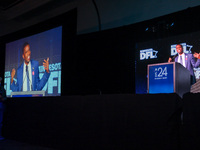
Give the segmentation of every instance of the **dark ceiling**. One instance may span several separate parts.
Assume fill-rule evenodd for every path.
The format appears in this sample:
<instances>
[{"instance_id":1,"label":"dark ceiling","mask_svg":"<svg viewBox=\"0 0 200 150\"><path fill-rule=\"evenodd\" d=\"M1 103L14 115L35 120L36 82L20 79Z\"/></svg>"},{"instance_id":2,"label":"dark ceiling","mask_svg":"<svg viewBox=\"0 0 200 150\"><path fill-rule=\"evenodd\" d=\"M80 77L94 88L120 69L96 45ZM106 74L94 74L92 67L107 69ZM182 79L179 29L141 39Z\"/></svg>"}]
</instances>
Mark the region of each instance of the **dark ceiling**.
<instances>
[{"instance_id":1,"label":"dark ceiling","mask_svg":"<svg viewBox=\"0 0 200 150\"><path fill-rule=\"evenodd\" d=\"M5 35L9 33L11 33L21 29L32 25L43 21L50 18L64 13L76 7L77 1L80 1L78 0L0 0L0 36Z\"/></svg>"},{"instance_id":2,"label":"dark ceiling","mask_svg":"<svg viewBox=\"0 0 200 150\"><path fill-rule=\"evenodd\" d=\"M0 3L0 9L4 11L12 7L13 7L18 4L22 2L23 1L25 0L1 0Z\"/></svg>"}]
</instances>

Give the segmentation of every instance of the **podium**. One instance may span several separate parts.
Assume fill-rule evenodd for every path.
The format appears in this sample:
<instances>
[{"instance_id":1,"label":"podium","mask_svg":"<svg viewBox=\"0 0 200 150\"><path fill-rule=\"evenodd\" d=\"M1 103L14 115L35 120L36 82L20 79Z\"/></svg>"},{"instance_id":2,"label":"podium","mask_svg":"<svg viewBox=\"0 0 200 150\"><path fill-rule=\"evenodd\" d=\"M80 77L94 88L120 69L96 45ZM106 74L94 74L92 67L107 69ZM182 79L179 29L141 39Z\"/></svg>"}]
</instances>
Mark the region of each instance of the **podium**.
<instances>
[{"instance_id":1,"label":"podium","mask_svg":"<svg viewBox=\"0 0 200 150\"><path fill-rule=\"evenodd\" d=\"M152 94L159 93L176 93L181 97L182 97L184 93L190 92L190 88L191 84L190 85L191 80L190 73L185 67L180 64L176 62L172 62L168 63L164 63L152 64L148 65L147 71L148 71L147 85L147 89L148 93Z\"/></svg>"},{"instance_id":2,"label":"podium","mask_svg":"<svg viewBox=\"0 0 200 150\"><path fill-rule=\"evenodd\" d=\"M45 91L25 91L21 92L11 92L11 97L38 97L45 96Z\"/></svg>"}]
</instances>

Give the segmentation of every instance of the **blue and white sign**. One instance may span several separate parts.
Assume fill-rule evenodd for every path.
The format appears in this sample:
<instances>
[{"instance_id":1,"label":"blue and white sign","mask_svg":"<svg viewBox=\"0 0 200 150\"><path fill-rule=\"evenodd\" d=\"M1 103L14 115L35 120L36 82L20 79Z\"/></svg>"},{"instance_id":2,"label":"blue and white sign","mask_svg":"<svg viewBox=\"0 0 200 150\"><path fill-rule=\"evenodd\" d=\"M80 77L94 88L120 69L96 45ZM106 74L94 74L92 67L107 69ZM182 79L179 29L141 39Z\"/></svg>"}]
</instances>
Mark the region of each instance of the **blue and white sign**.
<instances>
[{"instance_id":1,"label":"blue and white sign","mask_svg":"<svg viewBox=\"0 0 200 150\"><path fill-rule=\"evenodd\" d=\"M173 68L173 64L166 64L164 65L159 65L149 66L149 93L173 93L174 91L174 87Z\"/></svg>"},{"instance_id":2,"label":"blue and white sign","mask_svg":"<svg viewBox=\"0 0 200 150\"><path fill-rule=\"evenodd\" d=\"M157 58L157 53L159 52L153 49L154 48L150 48L148 49L140 50L140 60L151 59Z\"/></svg>"}]
</instances>

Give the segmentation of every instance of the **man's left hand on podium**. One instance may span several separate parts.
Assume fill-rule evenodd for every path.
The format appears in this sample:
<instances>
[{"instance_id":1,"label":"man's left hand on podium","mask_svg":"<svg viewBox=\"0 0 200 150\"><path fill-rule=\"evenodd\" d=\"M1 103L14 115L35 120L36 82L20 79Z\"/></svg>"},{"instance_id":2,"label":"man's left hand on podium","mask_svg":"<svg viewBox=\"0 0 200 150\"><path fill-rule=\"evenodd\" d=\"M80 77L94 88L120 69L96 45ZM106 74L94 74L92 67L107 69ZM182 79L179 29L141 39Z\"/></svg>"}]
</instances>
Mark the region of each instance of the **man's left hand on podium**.
<instances>
[{"instance_id":1,"label":"man's left hand on podium","mask_svg":"<svg viewBox=\"0 0 200 150\"><path fill-rule=\"evenodd\" d=\"M168 62L172 62L172 58L170 57L169 56Z\"/></svg>"}]
</instances>

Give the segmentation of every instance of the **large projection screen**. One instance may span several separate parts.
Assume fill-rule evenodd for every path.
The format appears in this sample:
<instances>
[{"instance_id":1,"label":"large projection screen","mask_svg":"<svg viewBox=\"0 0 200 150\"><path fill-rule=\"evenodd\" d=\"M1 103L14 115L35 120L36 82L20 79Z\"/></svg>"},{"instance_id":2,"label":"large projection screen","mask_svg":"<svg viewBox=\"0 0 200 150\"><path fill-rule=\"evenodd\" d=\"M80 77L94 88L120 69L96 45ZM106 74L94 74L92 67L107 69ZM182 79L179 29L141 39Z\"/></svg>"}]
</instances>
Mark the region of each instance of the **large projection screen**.
<instances>
[{"instance_id":1,"label":"large projection screen","mask_svg":"<svg viewBox=\"0 0 200 150\"><path fill-rule=\"evenodd\" d=\"M4 88L6 89L6 93L8 97L10 97L12 92L11 87L11 72L13 68L16 70L16 73L14 77L14 82L17 83L17 69L24 63L24 60L22 56L23 52L22 49L23 46L26 42L30 44L31 58L29 59L37 61L39 64L38 71L39 69L39 75L40 81L45 71L43 66L43 62L49 58L49 67L50 75L47 81L41 91L45 91L45 96L60 96L61 94L61 60L62 38L62 26L58 26L58 27L36 34L23 38L7 43L6 42L5 61ZM33 76L37 74L36 70L37 69L32 67L31 73L32 75ZM18 92L22 91L22 89L18 89L17 93Z\"/></svg>"}]
</instances>

